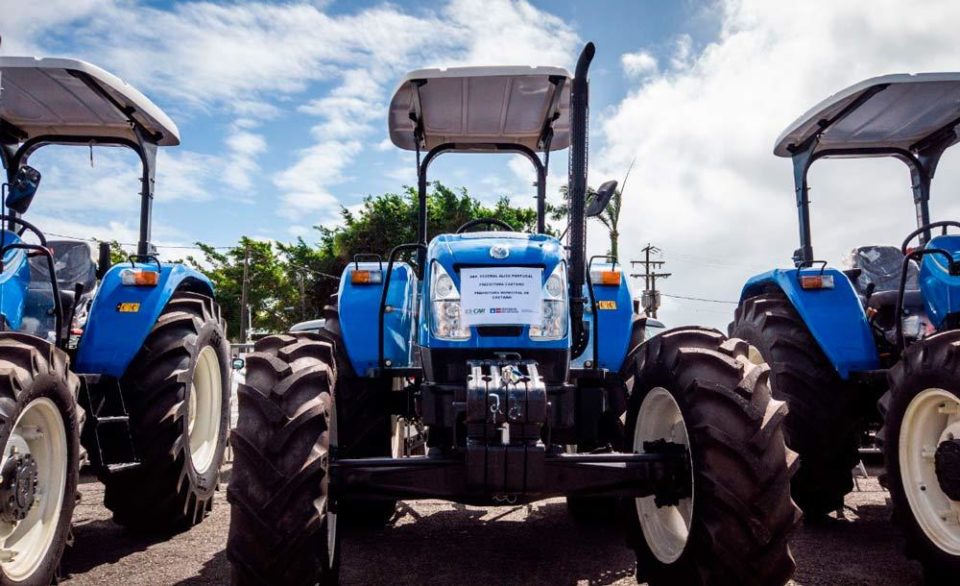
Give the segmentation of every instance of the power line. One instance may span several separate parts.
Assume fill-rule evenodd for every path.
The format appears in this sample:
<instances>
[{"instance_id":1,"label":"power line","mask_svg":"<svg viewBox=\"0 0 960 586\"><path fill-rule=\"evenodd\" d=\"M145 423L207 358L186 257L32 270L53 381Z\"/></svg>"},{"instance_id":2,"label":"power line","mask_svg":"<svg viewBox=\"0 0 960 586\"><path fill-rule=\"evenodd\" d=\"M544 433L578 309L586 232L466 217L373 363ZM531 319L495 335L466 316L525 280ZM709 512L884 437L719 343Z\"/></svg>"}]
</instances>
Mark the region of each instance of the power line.
<instances>
[{"instance_id":1,"label":"power line","mask_svg":"<svg viewBox=\"0 0 960 586\"><path fill-rule=\"evenodd\" d=\"M82 237L51 232L45 232L45 234L61 238L66 238L81 241L90 241L100 243L111 243L115 242L119 245L124 246L137 246L137 243L132 243L109 240L105 240L94 237ZM208 247L180 245L153 245L157 248L166 249L179 249L202 250L206 248L222 250L237 248L236 246L212 246Z\"/></svg>"},{"instance_id":2,"label":"power line","mask_svg":"<svg viewBox=\"0 0 960 586\"><path fill-rule=\"evenodd\" d=\"M694 301L714 303L727 304L737 305L740 303L736 301L722 300L704 298L689 296L680 295L664 293L661 293L662 296L667 297L685 300Z\"/></svg>"}]
</instances>

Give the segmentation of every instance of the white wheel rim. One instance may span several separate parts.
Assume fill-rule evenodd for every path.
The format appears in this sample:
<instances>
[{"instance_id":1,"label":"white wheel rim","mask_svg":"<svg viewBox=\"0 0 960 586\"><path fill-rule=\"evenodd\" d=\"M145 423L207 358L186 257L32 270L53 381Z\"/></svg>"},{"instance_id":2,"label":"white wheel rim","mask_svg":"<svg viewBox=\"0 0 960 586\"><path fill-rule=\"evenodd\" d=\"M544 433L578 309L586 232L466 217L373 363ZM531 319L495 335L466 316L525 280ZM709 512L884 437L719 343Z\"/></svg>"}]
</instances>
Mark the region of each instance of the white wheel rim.
<instances>
[{"instance_id":1,"label":"white wheel rim","mask_svg":"<svg viewBox=\"0 0 960 586\"><path fill-rule=\"evenodd\" d=\"M58 407L49 398L39 398L30 402L24 409L17 420L4 448L0 470L6 464L15 447L19 455L30 455L37 462L37 485L33 504L25 518L18 522L11 523L0 520L0 537L2 544L0 565L5 576L16 583L32 577L42 565L54 541L63 505L68 463L66 427Z\"/></svg>"},{"instance_id":2,"label":"white wheel rim","mask_svg":"<svg viewBox=\"0 0 960 586\"><path fill-rule=\"evenodd\" d=\"M335 561L335 557L337 542L337 514L328 511L326 514L327 540L328 550L328 564L330 568L333 568Z\"/></svg>"},{"instance_id":3,"label":"white wheel rim","mask_svg":"<svg viewBox=\"0 0 960 586\"><path fill-rule=\"evenodd\" d=\"M693 480L691 471L691 497L680 500L679 505L658 507L653 496L635 498L635 506L645 540L652 554L662 563L671 564L681 556L688 541L693 515ZM634 453L644 453L643 443L662 439L687 446L689 451L689 438L683 415L674 397L665 388L657 387L650 391L641 404L634 433L633 448ZM690 459L690 469L693 470L692 455Z\"/></svg>"},{"instance_id":4,"label":"white wheel rim","mask_svg":"<svg viewBox=\"0 0 960 586\"><path fill-rule=\"evenodd\" d=\"M222 382L219 358L214 347L206 345L199 353L194 370L188 406L188 435L192 461L195 471L200 474L206 472L212 464L216 453L220 430L222 403Z\"/></svg>"},{"instance_id":5,"label":"white wheel rim","mask_svg":"<svg viewBox=\"0 0 960 586\"><path fill-rule=\"evenodd\" d=\"M921 392L913 398L907 407L901 423L898 451L902 485L914 517L930 541L946 553L956 556L960 555L960 502L949 499L940 487L935 470L935 454L938 446L941 442L960 437L960 400L956 395L941 389L931 388Z\"/></svg>"},{"instance_id":6,"label":"white wheel rim","mask_svg":"<svg viewBox=\"0 0 960 586\"><path fill-rule=\"evenodd\" d=\"M397 416L391 416L391 457L396 458L400 458L406 456L406 440L407 424L405 419Z\"/></svg>"}]
</instances>

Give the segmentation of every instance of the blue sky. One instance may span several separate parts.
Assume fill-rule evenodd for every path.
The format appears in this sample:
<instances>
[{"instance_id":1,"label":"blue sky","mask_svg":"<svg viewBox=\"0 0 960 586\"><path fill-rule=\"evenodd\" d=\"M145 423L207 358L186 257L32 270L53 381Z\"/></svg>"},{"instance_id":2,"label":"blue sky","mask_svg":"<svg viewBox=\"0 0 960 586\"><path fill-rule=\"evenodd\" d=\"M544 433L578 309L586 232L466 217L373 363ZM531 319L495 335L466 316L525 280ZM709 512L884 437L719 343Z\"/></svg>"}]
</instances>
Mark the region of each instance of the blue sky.
<instances>
[{"instance_id":1,"label":"blue sky","mask_svg":"<svg viewBox=\"0 0 960 586\"><path fill-rule=\"evenodd\" d=\"M433 2L216 2L140 0L0 0L0 54L60 55L85 59L121 76L147 94L178 122L184 143L161 156L156 198L154 239L159 245L232 244L241 235L286 240L302 235L310 241L312 225L336 222L338 205L355 206L365 195L393 191L414 182L412 155L386 144L386 102L405 71L426 66L480 64L573 65L583 41L596 41L599 50L592 71L591 184L621 177L634 158L637 162L627 188L621 246L625 259L634 258L649 240L660 246L674 276L662 283L666 294L731 301L748 275L788 262L797 240L788 162L771 156L772 141L789 122L818 100L867 76L903 71L957 70L953 46L960 10L957 2L929 2L921 12L895 1L814 0L797 4L762 0L594 1L453 0ZM51 233L135 241L137 176L132 153L97 152L92 170L86 149L49 148L36 154L31 162L44 173L44 184L30 215ZM908 177L895 161L825 164L813 171L814 227L818 255L839 262L846 250L867 242L897 242L911 227ZM507 194L520 204L532 195L530 171L519 159L469 156L439 159L433 176L488 201ZM733 305L666 298L663 315L671 324L698 322L722 327L730 320ZM551 193L565 181L566 152L552 158ZM947 154L937 180L940 184L960 179L960 168ZM955 218L960 209L948 198L935 198L934 216ZM598 226L590 244L599 253L605 248ZM166 248L166 257L183 255L182 249Z\"/></svg>"}]
</instances>

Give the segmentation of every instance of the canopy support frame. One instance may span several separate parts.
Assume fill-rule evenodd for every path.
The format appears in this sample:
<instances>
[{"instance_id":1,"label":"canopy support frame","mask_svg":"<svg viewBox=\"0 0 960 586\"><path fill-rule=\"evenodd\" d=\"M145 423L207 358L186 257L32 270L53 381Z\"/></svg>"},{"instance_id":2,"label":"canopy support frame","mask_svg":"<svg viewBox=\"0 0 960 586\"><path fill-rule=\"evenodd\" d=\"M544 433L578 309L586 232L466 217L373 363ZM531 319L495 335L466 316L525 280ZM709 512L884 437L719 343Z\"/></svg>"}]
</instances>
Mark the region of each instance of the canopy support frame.
<instances>
[{"instance_id":1,"label":"canopy support frame","mask_svg":"<svg viewBox=\"0 0 960 586\"><path fill-rule=\"evenodd\" d=\"M910 173L916 220L918 228L930 224L929 202L931 182L943 152L957 141L958 135L955 129L960 122L960 118L937 130L906 149L892 147L834 148L818 150L821 135L833 125L847 116L876 94L886 89L889 85L878 85L860 96L829 120L822 120L818 123L819 129L798 145L791 145L787 148L792 154L795 194L798 210L800 246L795 252L793 259L797 267L809 266L814 260L810 221L808 172L813 163L821 158L840 157L858 157L891 156L900 160L907 165ZM921 244L925 244L929 239L929 232L920 235Z\"/></svg>"}]
</instances>

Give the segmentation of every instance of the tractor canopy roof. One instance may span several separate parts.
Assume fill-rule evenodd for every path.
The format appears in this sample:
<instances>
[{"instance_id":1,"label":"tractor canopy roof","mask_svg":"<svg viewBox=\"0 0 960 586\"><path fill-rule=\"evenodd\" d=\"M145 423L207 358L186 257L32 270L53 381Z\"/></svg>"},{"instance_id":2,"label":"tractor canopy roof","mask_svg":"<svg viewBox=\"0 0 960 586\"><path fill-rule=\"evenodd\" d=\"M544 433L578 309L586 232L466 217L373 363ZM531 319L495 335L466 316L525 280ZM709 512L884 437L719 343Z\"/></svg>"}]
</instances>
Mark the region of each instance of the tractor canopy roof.
<instances>
[{"instance_id":1,"label":"tractor canopy roof","mask_svg":"<svg viewBox=\"0 0 960 586\"><path fill-rule=\"evenodd\" d=\"M790 157L808 141L818 140L813 155L825 151L849 151L841 154L856 156L869 156L878 150L899 150L916 153L935 145L941 150L957 142L958 138L952 132L960 121L960 73L925 73L921 74L895 74L872 78L858 83L833 95L816 105L789 126L777 140L773 153L779 156Z\"/></svg>"},{"instance_id":2,"label":"tractor canopy roof","mask_svg":"<svg viewBox=\"0 0 960 586\"><path fill-rule=\"evenodd\" d=\"M518 145L537 152L567 148L570 143L570 97L571 75L566 69L555 67L498 66L416 70L406 76L393 97L389 108L389 133L392 141L399 149L414 150L418 147L428 150L443 144L455 144L454 150L483 151L501 150L495 146Z\"/></svg>"},{"instance_id":3,"label":"tractor canopy roof","mask_svg":"<svg viewBox=\"0 0 960 586\"><path fill-rule=\"evenodd\" d=\"M162 146L174 146L180 143L179 132L174 122L155 104L133 87L114 75L84 61L56 58L0 57L0 142L22 142L42 136L54 143L58 137L80 137L120 139L138 142L134 127L139 127L146 141Z\"/></svg>"}]
</instances>

